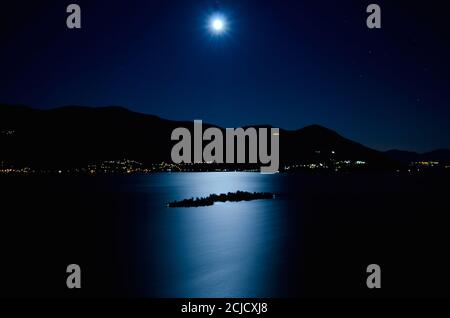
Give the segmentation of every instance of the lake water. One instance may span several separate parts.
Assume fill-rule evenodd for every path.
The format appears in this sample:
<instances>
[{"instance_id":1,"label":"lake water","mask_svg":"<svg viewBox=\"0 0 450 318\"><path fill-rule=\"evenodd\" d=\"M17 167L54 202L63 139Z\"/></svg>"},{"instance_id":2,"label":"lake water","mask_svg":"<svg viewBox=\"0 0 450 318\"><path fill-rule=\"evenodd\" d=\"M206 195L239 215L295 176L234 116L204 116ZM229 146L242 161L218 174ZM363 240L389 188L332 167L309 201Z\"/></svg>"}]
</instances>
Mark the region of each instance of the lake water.
<instances>
[{"instance_id":1,"label":"lake water","mask_svg":"<svg viewBox=\"0 0 450 318\"><path fill-rule=\"evenodd\" d=\"M296 174L281 174L237 173L163 173L147 175L1 177L1 271L3 275L0 295L12 297L312 297L365 297L448 296L448 226L449 200L448 177L377 174L328 175ZM237 191L272 191L277 197L273 200L257 200L248 202L218 203L210 207L190 208L166 208L169 201ZM80 264L82 271L82 289L75 292L65 288L66 266L73 263ZM377 292L366 288L366 266L374 262L382 267L382 289Z\"/></svg>"}]
</instances>

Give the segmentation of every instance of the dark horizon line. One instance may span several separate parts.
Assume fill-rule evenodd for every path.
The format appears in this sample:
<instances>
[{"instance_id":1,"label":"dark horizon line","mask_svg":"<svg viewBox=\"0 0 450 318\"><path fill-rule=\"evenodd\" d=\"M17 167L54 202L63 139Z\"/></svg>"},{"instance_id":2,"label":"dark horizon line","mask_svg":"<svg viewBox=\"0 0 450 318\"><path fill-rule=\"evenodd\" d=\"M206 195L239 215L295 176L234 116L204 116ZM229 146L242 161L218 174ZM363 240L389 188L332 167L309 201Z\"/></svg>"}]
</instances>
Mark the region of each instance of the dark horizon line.
<instances>
[{"instance_id":1,"label":"dark horizon line","mask_svg":"<svg viewBox=\"0 0 450 318\"><path fill-rule=\"evenodd\" d=\"M73 108L90 109L118 109L132 113L147 116L152 116L163 120L182 123L191 122L195 120L200 120L202 119L180 120L175 120L162 117L158 115L140 112L136 111L124 106L116 105L91 106L68 104L62 106L44 107L39 107L20 104L0 103L0 106L13 107L19 107L26 108L39 111L53 111L63 109ZM423 155L438 151L450 151L450 147L448 148L437 148L429 151L421 152L417 151L394 148L386 150L379 150L372 147L367 147L382 153L387 153L396 151L398 152L411 153L421 155ZM314 127L318 127L335 133L344 138L347 138L335 130L324 126L319 124L311 124L297 129L285 129L280 127L276 127L282 130L289 132L296 132L306 128ZM252 125L245 125L239 126L243 128L249 127L274 127L276 126L269 124L256 124ZM216 127L224 129L225 128L215 124L211 124L208 122L203 122L203 125Z\"/></svg>"}]
</instances>

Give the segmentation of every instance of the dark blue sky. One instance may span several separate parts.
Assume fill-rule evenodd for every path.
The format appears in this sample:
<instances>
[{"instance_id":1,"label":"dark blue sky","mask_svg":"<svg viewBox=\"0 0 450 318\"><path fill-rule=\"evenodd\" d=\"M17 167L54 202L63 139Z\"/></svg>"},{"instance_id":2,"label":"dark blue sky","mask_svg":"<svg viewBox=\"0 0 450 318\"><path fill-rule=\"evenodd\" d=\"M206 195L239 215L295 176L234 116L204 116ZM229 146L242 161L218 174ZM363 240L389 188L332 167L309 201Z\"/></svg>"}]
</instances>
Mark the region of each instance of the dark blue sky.
<instances>
[{"instance_id":1,"label":"dark blue sky","mask_svg":"<svg viewBox=\"0 0 450 318\"><path fill-rule=\"evenodd\" d=\"M229 20L229 30L223 37L212 37L206 26L208 15L217 8L214 0L157 1L115 0L27 1L18 0L0 7L0 103L21 104L42 108L51 108L70 104L93 106L120 105L136 111L154 114L171 119L200 119L228 127L266 123L283 128L296 129L311 124L320 124L335 130L347 137L380 150L395 148L422 151L450 147L449 36L449 1L381 1L221 0L218 8ZM82 8L82 30L69 30L66 26L66 5L77 2ZM377 2L382 8L382 30L369 30L366 25L366 5Z\"/></svg>"}]
</instances>

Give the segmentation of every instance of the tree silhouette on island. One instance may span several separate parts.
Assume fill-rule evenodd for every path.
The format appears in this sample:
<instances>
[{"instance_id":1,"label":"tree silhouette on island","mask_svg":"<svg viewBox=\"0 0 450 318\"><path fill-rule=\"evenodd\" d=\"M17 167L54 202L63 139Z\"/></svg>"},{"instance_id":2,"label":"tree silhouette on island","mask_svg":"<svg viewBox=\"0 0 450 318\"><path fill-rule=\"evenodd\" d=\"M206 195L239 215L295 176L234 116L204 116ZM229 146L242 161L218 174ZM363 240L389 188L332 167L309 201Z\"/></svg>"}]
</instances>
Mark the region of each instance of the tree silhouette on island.
<instances>
[{"instance_id":1,"label":"tree silhouette on island","mask_svg":"<svg viewBox=\"0 0 450 318\"><path fill-rule=\"evenodd\" d=\"M274 199L275 197L274 193L264 192L254 192L238 191L236 192L229 192L226 194L211 194L207 197L185 199L180 201L174 201L167 204L167 206L171 208L186 207L195 207L212 206L216 202L235 202L256 200L263 199Z\"/></svg>"}]
</instances>

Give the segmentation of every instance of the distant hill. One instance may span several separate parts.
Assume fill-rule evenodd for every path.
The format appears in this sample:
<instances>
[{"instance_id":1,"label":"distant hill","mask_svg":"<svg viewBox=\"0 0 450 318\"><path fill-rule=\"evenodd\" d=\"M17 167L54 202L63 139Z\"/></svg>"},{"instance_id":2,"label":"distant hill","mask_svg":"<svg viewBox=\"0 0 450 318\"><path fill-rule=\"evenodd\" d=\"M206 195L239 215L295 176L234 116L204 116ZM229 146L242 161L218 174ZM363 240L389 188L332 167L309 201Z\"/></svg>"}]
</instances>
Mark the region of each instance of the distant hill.
<instances>
[{"instance_id":1,"label":"distant hill","mask_svg":"<svg viewBox=\"0 0 450 318\"><path fill-rule=\"evenodd\" d=\"M331 159L340 160L364 161L374 168L379 167L392 167L393 163L389 158L382 153L367 147L343 137L334 131L318 125L313 125L294 131L283 131L282 138L280 136L280 145L282 156L280 156L286 162L295 162L301 159L301 161L313 162L324 161Z\"/></svg>"},{"instance_id":2,"label":"distant hill","mask_svg":"<svg viewBox=\"0 0 450 318\"><path fill-rule=\"evenodd\" d=\"M401 163L406 164L413 162L428 161L432 161L439 162L443 164L450 164L450 149L440 149L433 151L424 153L410 152L411 151L392 150L386 151L385 154L394 160Z\"/></svg>"},{"instance_id":3,"label":"distant hill","mask_svg":"<svg viewBox=\"0 0 450 318\"><path fill-rule=\"evenodd\" d=\"M78 166L96 161L124 158L136 160L145 163L155 163L170 160L170 154L174 142L170 140L171 132L178 127L192 128L194 123L167 120L156 116L133 112L121 107L107 107L99 108L70 106L49 110L39 110L28 107L0 105L0 160L16 164L40 167ZM334 131L318 125L314 125L293 131L280 129L280 158L282 164L320 162L331 160L353 160L365 161L370 168L392 168L397 166L390 155L369 148L343 137ZM211 126L204 123L204 128Z\"/></svg>"},{"instance_id":4,"label":"distant hill","mask_svg":"<svg viewBox=\"0 0 450 318\"><path fill-rule=\"evenodd\" d=\"M402 163L407 163L414 162L419 160L420 154L416 152L397 150L390 150L385 152L385 154L394 160L395 160Z\"/></svg>"}]
</instances>

